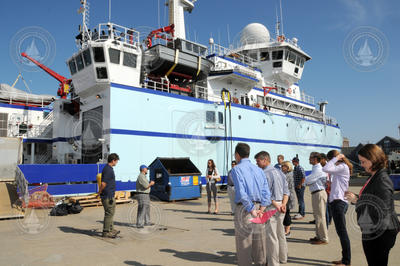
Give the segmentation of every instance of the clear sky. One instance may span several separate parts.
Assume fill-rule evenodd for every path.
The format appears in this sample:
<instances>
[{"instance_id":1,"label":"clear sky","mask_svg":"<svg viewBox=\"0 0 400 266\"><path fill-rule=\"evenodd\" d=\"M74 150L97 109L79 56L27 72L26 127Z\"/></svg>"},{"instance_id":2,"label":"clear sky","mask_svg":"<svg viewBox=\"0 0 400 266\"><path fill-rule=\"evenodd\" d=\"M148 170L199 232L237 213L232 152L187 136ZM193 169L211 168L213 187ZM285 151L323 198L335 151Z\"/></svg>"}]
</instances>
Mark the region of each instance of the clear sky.
<instances>
[{"instance_id":1,"label":"clear sky","mask_svg":"<svg viewBox=\"0 0 400 266\"><path fill-rule=\"evenodd\" d=\"M345 136L355 145L361 142L376 142L386 135L399 138L398 126L400 122L399 114L400 88L396 79L399 75L400 63L400 30L400 0L282 0L284 32L288 38L297 37L300 45L313 59L307 62L300 86L306 93L315 97L316 101L328 100L328 114L337 118ZM22 39L27 27L39 27L48 31L54 40L54 60L48 64L52 69L69 78L69 72L64 62L77 50L74 39L78 32L81 17L77 12L80 0L15 0L0 2L0 25L2 25L0 39L0 83L12 84L20 71L34 93L55 94L59 83L42 71L32 71L14 63L15 40ZM186 14L187 32L188 38L207 45L211 35L218 42L225 46L238 39L238 33L249 23L256 22L264 24L270 31L273 37L276 18L276 8L280 6L278 0L198 0L192 14ZM136 28L144 32L167 24L167 11L163 0L112 0L112 21L117 24ZM368 26L378 29L383 36L378 34L382 40L375 42L371 38L369 43L371 52L376 55L380 52L388 57L378 69L371 72L364 72L346 62L343 48L348 47L348 35L361 26ZM108 0L91 0L90 27L102 22L108 22ZM24 89L23 82L18 82L17 88Z\"/></svg>"}]
</instances>

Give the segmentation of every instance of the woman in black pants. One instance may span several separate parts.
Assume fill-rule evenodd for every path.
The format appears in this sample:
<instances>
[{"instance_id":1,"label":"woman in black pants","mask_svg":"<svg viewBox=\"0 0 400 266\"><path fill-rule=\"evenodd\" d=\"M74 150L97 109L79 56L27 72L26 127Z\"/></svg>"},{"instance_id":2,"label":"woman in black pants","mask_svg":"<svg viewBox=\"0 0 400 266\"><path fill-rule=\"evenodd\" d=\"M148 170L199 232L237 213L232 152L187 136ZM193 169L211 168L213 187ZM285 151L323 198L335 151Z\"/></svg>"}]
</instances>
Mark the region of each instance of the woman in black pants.
<instances>
[{"instance_id":1,"label":"woman in black pants","mask_svg":"<svg viewBox=\"0 0 400 266\"><path fill-rule=\"evenodd\" d=\"M357 220L362 232L362 242L365 255L369 266L384 266L388 264L388 259L390 250L395 244L397 234L400 230L400 223L394 210L393 191L393 184L388 175L387 170L387 157L379 146L372 144L367 144L359 151L358 156L362 167L372 176L366 181L358 196L350 192L346 192L346 196L351 202L356 204Z\"/></svg>"},{"instance_id":2,"label":"woman in black pants","mask_svg":"<svg viewBox=\"0 0 400 266\"><path fill-rule=\"evenodd\" d=\"M345 216L348 208L348 203L345 197L345 193L348 189L350 177L353 166L345 156L336 150L330 150L327 155L328 162L324 165L323 170L325 172L329 175L331 183L329 196L329 200L328 200L334 222L337 235L339 236L342 250L342 257L340 260L332 261L335 265L351 265L351 248L346 226L346 220Z\"/></svg>"}]
</instances>

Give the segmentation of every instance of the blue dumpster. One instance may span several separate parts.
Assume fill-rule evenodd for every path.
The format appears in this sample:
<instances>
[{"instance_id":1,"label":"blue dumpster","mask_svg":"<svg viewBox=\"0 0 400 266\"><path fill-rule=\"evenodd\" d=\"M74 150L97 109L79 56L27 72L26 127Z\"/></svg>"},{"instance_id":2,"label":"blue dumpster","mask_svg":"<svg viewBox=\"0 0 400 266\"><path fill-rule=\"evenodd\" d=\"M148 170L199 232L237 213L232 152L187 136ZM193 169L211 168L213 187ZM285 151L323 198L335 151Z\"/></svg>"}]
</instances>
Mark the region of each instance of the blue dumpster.
<instances>
[{"instance_id":1,"label":"blue dumpster","mask_svg":"<svg viewBox=\"0 0 400 266\"><path fill-rule=\"evenodd\" d=\"M201 173L188 157L184 158L162 158L158 157L149 165L150 175L150 180L154 181L156 185L152 186L150 194L162 200L168 201L188 199L192 199L201 197L201 184L200 179Z\"/></svg>"},{"instance_id":2,"label":"blue dumpster","mask_svg":"<svg viewBox=\"0 0 400 266\"><path fill-rule=\"evenodd\" d=\"M394 186L394 190L400 190L400 174L394 174L390 175L390 177L392 181Z\"/></svg>"}]
</instances>

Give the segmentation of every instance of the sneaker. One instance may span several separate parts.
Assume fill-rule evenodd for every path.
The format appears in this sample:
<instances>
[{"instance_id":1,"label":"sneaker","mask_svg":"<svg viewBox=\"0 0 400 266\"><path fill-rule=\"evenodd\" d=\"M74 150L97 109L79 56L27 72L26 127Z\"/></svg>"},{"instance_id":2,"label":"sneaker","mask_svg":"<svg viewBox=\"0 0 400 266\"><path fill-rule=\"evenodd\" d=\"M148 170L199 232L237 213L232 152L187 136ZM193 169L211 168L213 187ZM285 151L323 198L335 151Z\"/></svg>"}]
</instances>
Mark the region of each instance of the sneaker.
<instances>
[{"instance_id":1,"label":"sneaker","mask_svg":"<svg viewBox=\"0 0 400 266\"><path fill-rule=\"evenodd\" d=\"M137 225L136 228L141 229L145 227L142 225Z\"/></svg>"},{"instance_id":2,"label":"sneaker","mask_svg":"<svg viewBox=\"0 0 400 266\"><path fill-rule=\"evenodd\" d=\"M291 232L289 232L284 234L286 235L284 236L289 237L291 234Z\"/></svg>"},{"instance_id":3,"label":"sneaker","mask_svg":"<svg viewBox=\"0 0 400 266\"><path fill-rule=\"evenodd\" d=\"M107 238L116 238L116 235L111 232L103 232L102 235L102 237Z\"/></svg>"},{"instance_id":4,"label":"sneaker","mask_svg":"<svg viewBox=\"0 0 400 266\"><path fill-rule=\"evenodd\" d=\"M308 240L312 241L316 241L320 240L316 237L312 237L314 238L311 238Z\"/></svg>"},{"instance_id":5,"label":"sneaker","mask_svg":"<svg viewBox=\"0 0 400 266\"><path fill-rule=\"evenodd\" d=\"M300 220L304 218L305 217L300 214L296 214L293 219L298 220Z\"/></svg>"}]
</instances>

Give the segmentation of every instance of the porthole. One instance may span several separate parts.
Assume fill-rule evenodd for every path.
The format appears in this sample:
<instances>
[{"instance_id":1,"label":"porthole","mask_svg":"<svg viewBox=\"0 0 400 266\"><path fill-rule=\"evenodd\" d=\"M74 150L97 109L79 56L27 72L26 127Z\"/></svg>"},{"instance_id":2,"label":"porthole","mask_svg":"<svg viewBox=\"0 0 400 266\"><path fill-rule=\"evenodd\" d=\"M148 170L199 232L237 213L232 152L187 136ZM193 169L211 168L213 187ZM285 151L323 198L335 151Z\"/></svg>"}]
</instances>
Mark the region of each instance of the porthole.
<instances>
[{"instance_id":1,"label":"porthole","mask_svg":"<svg viewBox=\"0 0 400 266\"><path fill-rule=\"evenodd\" d=\"M241 115L238 115L238 119L241 120Z\"/></svg>"},{"instance_id":2,"label":"porthole","mask_svg":"<svg viewBox=\"0 0 400 266\"><path fill-rule=\"evenodd\" d=\"M266 122L264 118L263 121L264 125Z\"/></svg>"},{"instance_id":3,"label":"porthole","mask_svg":"<svg viewBox=\"0 0 400 266\"><path fill-rule=\"evenodd\" d=\"M289 126L287 122L286 126L288 127Z\"/></svg>"}]
</instances>

